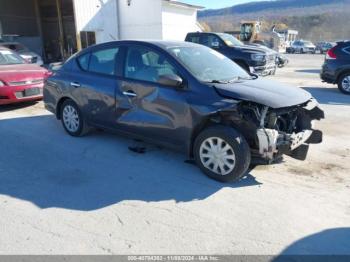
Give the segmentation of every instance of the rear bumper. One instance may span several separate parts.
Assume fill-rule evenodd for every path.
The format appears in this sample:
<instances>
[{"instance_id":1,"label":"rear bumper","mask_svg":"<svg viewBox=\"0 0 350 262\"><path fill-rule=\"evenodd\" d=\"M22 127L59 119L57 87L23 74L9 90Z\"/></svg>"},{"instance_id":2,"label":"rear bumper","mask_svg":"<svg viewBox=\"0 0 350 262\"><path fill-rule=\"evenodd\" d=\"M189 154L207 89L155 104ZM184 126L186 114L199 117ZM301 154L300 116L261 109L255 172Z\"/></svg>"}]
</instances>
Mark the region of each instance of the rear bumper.
<instances>
[{"instance_id":1,"label":"rear bumper","mask_svg":"<svg viewBox=\"0 0 350 262\"><path fill-rule=\"evenodd\" d=\"M334 84L337 82L337 78L335 70L332 70L330 66L329 65L325 63L322 67L320 75L320 77L322 81L327 83Z\"/></svg>"},{"instance_id":2,"label":"rear bumper","mask_svg":"<svg viewBox=\"0 0 350 262\"><path fill-rule=\"evenodd\" d=\"M15 86L8 86L0 87L0 105L4 105L9 104L25 102L30 101L34 101L41 100L43 97L43 84L35 84L37 85Z\"/></svg>"}]
</instances>

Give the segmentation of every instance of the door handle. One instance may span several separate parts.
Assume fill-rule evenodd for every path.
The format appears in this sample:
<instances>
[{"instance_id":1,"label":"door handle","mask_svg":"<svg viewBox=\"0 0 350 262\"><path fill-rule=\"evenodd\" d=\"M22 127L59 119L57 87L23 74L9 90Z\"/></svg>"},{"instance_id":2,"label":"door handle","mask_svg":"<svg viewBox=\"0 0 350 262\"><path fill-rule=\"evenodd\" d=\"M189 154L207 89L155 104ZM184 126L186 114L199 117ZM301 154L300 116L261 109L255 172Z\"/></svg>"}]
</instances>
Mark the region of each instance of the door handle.
<instances>
[{"instance_id":1,"label":"door handle","mask_svg":"<svg viewBox=\"0 0 350 262\"><path fill-rule=\"evenodd\" d=\"M76 82L71 82L70 84L71 86L76 88L81 87L80 83Z\"/></svg>"},{"instance_id":2,"label":"door handle","mask_svg":"<svg viewBox=\"0 0 350 262\"><path fill-rule=\"evenodd\" d=\"M130 90L129 91L125 91L124 90L123 95L130 97L136 97L137 95L137 94Z\"/></svg>"}]
</instances>

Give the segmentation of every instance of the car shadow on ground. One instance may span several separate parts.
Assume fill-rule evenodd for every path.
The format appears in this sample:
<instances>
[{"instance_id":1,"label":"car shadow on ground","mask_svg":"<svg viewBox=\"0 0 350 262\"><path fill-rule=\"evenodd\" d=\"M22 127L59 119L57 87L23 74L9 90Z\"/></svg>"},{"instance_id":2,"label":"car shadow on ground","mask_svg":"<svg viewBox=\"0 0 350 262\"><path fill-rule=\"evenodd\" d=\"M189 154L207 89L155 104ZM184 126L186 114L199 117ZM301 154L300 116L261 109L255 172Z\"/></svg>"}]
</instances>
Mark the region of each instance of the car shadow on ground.
<instances>
[{"instance_id":1,"label":"car shadow on ground","mask_svg":"<svg viewBox=\"0 0 350 262\"><path fill-rule=\"evenodd\" d=\"M339 105L350 105L350 95L342 94L336 86L334 87L329 87L331 88L325 87L301 87L305 90L311 93L317 100L320 104Z\"/></svg>"},{"instance_id":2,"label":"car shadow on ground","mask_svg":"<svg viewBox=\"0 0 350 262\"><path fill-rule=\"evenodd\" d=\"M273 260L273 262L296 261L301 261L316 262L323 261L336 262L349 261L350 253L350 228L333 228L335 229L330 229L311 235L299 240L292 244L282 251L280 255Z\"/></svg>"},{"instance_id":3,"label":"car shadow on ground","mask_svg":"<svg viewBox=\"0 0 350 262\"><path fill-rule=\"evenodd\" d=\"M170 201L183 202L206 199L224 188L237 189L242 187L257 186L261 184L249 173L238 183L223 184L212 180L203 175L196 166L184 162L186 156L150 146L145 154L138 154L130 151L127 147L134 143L132 140L104 132L95 132L83 138L74 138L67 135L57 120L51 115L0 120L0 134L2 138L0 142L0 193L9 196L31 202L41 208L56 207L77 210L95 210L127 200L133 200L150 202L157 201Z\"/></svg>"},{"instance_id":4,"label":"car shadow on ground","mask_svg":"<svg viewBox=\"0 0 350 262\"><path fill-rule=\"evenodd\" d=\"M18 103L6 105L0 105L0 114L1 112L5 112L21 109L32 106L38 103L38 101L32 101L28 102Z\"/></svg>"},{"instance_id":5,"label":"car shadow on ground","mask_svg":"<svg viewBox=\"0 0 350 262\"><path fill-rule=\"evenodd\" d=\"M303 69L301 70L295 70L295 72L299 73L303 73L316 74L320 74L321 70L319 69Z\"/></svg>"}]
</instances>

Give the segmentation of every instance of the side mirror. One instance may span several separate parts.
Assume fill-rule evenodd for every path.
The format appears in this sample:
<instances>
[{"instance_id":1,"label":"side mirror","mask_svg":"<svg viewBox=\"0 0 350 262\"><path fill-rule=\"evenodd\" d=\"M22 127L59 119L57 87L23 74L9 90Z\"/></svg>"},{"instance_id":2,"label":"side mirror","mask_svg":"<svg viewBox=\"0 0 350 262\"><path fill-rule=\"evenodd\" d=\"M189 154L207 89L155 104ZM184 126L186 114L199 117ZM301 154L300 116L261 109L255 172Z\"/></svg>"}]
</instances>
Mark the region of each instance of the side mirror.
<instances>
[{"instance_id":1,"label":"side mirror","mask_svg":"<svg viewBox=\"0 0 350 262\"><path fill-rule=\"evenodd\" d=\"M177 87L181 87L181 86L183 83L183 79L177 75L171 74L167 74L165 75L161 75L158 80L158 83L166 86Z\"/></svg>"},{"instance_id":2,"label":"side mirror","mask_svg":"<svg viewBox=\"0 0 350 262\"><path fill-rule=\"evenodd\" d=\"M33 61L29 58L23 58L24 62L27 64L31 64L32 62Z\"/></svg>"}]
</instances>

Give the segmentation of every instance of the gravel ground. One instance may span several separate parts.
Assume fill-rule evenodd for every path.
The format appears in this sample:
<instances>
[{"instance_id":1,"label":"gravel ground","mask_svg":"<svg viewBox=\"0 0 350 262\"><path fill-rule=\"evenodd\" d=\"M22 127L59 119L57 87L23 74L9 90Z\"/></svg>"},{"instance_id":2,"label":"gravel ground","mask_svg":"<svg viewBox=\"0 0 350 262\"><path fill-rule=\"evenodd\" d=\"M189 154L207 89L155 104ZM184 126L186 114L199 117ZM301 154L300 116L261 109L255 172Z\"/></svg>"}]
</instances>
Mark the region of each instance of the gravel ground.
<instances>
[{"instance_id":1,"label":"gravel ground","mask_svg":"<svg viewBox=\"0 0 350 262\"><path fill-rule=\"evenodd\" d=\"M323 59L322 55L290 55L290 65L278 71L271 79L299 86L311 92L319 100L327 118L316 126L324 131L324 143L312 146L307 161L301 162L286 157L284 163L271 166L260 166L251 171L241 182L234 184L221 184L207 178L194 166L186 163L183 155L149 146L146 154L141 155L130 152L127 148L135 142L111 134L97 132L83 138L73 138L66 135L61 125L52 115L45 111L42 103L0 107L0 254L274 254L350 254L350 97L342 94L333 86L321 83L318 74Z\"/></svg>"}]
</instances>

